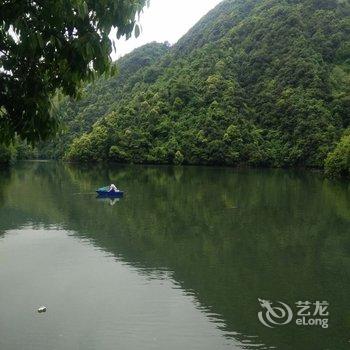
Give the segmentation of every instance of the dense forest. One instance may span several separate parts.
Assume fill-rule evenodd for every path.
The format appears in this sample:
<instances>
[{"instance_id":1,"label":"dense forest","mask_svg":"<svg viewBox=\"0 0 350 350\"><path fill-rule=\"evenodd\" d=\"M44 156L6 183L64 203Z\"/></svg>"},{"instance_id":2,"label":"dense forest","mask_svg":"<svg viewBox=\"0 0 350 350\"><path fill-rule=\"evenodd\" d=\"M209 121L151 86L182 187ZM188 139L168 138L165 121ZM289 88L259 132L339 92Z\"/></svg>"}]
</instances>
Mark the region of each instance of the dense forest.
<instances>
[{"instance_id":1,"label":"dense forest","mask_svg":"<svg viewBox=\"0 0 350 350\"><path fill-rule=\"evenodd\" d=\"M42 145L36 151L38 156L44 158L62 158L72 161L110 161L134 163L213 164L234 166L241 163L257 166L284 167L301 166L323 168L331 175L350 175L350 30L350 3L346 0L225 0L199 22L174 46L151 43L118 60L119 74L111 78L103 77L85 87L80 100L76 101L66 98L58 105L57 112L63 123L58 139Z\"/></svg>"}]
</instances>

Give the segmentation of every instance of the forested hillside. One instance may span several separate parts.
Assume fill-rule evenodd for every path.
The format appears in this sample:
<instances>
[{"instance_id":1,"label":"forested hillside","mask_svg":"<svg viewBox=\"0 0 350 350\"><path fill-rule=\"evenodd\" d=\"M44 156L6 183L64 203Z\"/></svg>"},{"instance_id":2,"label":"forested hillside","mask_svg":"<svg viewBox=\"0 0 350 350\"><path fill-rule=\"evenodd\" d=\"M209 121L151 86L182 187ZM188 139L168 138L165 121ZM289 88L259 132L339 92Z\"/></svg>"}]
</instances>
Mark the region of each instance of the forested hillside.
<instances>
[{"instance_id":1,"label":"forested hillside","mask_svg":"<svg viewBox=\"0 0 350 350\"><path fill-rule=\"evenodd\" d=\"M75 161L110 161L144 163L207 164L233 165L243 163L259 166L299 166L324 167L326 156L330 174L349 174L350 142L346 142L350 120L350 6L348 0L225 0L207 15L173 47L169 48L164 44L149 44L120 60L120 74L117 78L101 79L94 84L87 86L83 97L79 102L63 101L58 110L67 126L58 140L40 149L41 156L60 157ZM336 146L344 133L341 145Z\"/></svg>"},{"instance_id":2,"label":"forested hillside","mask_svg":"<svg viewBox=\"0 0 350 350\"><path fill-rule=\"evenodd\" d=\"M116 108L119 101L124 94L130 94L135 82L143 79L143 75L147 68L153 64L169 50L168 44L150 43L136 50L122 58L116 63L118 71L117 76L107 79L102 77L93 83L88 84L85 88L80 99L75 101L66 97L60 104L57 111L62 122L62 129L58 137L54 140L48 143L43 144L39 147L40 151L40 156L46 158L61 158L64 154L68 146L74 138L81 136L84 133L90 131L94 123L100 118Z\"/></svg>"}]
</instances>

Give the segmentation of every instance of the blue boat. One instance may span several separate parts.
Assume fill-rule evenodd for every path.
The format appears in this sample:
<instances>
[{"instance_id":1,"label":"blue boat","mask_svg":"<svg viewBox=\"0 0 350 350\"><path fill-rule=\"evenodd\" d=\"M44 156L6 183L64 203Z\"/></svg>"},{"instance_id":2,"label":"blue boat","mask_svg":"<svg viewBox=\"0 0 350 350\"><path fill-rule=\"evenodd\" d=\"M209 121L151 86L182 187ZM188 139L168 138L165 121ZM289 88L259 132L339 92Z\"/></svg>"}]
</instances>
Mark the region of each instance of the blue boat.
<instances>
[{"instance_id":1,"label":"blue boat","mask_svg":"<svg viewBox=\"0 0 350 350\"><path fill-rule=\"evenodd\" d=\"M96 191L99 197L119 198L123 197L124 193L125 192L118 190L119 191L114 191L116 190L109 191L109 187L105 187L101 188Z\"/></svg>"}]
</instances>

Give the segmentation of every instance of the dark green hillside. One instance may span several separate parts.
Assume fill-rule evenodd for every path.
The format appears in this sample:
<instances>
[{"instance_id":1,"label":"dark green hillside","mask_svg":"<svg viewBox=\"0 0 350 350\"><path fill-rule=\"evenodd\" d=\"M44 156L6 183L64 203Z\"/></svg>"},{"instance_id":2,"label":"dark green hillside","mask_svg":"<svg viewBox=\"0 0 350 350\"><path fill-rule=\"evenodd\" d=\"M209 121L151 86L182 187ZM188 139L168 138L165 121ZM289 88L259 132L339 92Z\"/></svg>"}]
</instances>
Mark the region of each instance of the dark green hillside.
<instances>
[{"instance_id":1,"label":"dark green hillside","mask_svg":"<svg viewBox=\"0 0 350 350\"><path fill-rule=\"evenodd\" d=\"M69 143L76 137L85 132L90 131L92 126L99 118L115 108L115 104L121 97L123 93L130 91L134 84L143 78L144 71L147 67L152 65L162 56L167 52L169 48L166 44L150 43L138 49L118 60L117 64L118 70L118 74L114 77L108 79L100 78L95 82L87 85L83 92L82 98L77 102L67 98L60 104L57 112L62 120L63 129L60 135L56 140L41 145L40 150L40 157L49 158L58 158L62 157Z\"/></svg>"},{"instance_id":2,"label":"dark green hillside","mask_svg":"<svg viewBox=\"0 0 350 350\"><path fill-rule=\"evenodd\" d=\"M215 42L221 38L233 27L240 23L249 13L254 7L258 0L252 1L236 1L233 7L232 1L223 1L198 22L191 30L175 44L173 50L179 56L187 54L194 49L200 48L206 44Z\"/></svg>"},{"instance_id":3,"label":"dark green hillside","mask_svg":"<svg viewBox=\"0 0 350 350\"><path fill-rule=\"evenodd\" d=\"M241 162L262 166L301 166L322 167L327 156L335 147L342 134L349 125L350 105L349 101L350 67L350 6L348 1L334 0L226 0L205 17L164 56L138 74L133 75L122 84L108 89L102 93L95 89L93 100L84 99L77 104L70 104L71 108L76 108L74 120L80 128L68 129L67 135L74 134L74 142L63 142L67 160L94 161L106 160L122 162L149 163L223 164L234 165ZM81 135L96 120L93 130Z\"/></svg>"}]
</instances>

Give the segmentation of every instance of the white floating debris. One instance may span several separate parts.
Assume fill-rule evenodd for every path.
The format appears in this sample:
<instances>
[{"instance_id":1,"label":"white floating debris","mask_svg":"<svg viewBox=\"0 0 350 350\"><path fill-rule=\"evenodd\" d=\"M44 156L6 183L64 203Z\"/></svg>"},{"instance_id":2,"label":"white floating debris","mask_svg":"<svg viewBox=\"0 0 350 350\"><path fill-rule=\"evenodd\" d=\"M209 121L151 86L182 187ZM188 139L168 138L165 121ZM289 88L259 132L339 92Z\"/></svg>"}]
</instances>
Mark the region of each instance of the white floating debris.
<instances>
[{"instance_id":1,"label":"white floating debris","mask_svg":"<svg viewBox=\"0 0 350 350\"><path fill-rule=\"evenodd\" d=\"M37 313L45 313L47 310L48 309L44 306L40 306L42 307L39 307L37 311L39 312Z\"/></svg>"}]
</instances>

